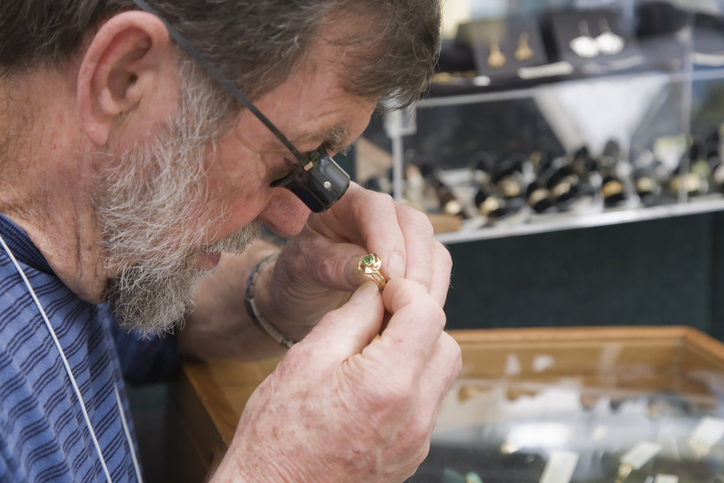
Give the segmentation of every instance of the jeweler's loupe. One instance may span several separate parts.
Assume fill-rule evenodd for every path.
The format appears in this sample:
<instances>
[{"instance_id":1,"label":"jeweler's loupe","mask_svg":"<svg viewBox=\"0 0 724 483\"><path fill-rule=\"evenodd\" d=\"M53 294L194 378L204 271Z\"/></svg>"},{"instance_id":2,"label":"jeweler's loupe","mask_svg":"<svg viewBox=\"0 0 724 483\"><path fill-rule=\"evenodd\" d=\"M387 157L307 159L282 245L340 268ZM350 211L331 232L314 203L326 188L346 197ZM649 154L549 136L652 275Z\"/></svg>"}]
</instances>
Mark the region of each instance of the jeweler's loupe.
<instances>
[{"instance_id":1,"label":"jeweler's loupe","mask_svg":"<svg viewBox=\"0 0 724 483\"><path fill-rule=\"evenodd\" d=\"M327 153L325 147L321 146L309 156L309 161L304 165L299 164L291 173L271 184L272 187L283 187L289 189L315 213L323 212L339 200L349 187L350 177Z\"/></svg>"}]
</instances>

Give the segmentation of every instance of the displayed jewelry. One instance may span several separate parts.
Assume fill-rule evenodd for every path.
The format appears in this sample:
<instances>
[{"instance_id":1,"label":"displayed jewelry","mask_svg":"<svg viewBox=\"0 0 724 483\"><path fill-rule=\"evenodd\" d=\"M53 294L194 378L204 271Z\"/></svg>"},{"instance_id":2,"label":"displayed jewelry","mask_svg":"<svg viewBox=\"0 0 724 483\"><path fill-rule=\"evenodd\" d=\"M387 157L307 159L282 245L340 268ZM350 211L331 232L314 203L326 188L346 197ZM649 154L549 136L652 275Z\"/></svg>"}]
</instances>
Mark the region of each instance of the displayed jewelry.
<instances>
[{"instance_id":1,"label":"displayed jewelry","mask_svg":"<svg viewBox=\"0 0 724 483\"><path fill-rule=\"evenodd\" d=\"M529 191L527 198L528 205L535 211L539 213L543 212L552 207L552 204L550 200L550 193L547 189L534 186L531 186L528 191Z\"/></svg>"},{"instance_id":2,"label":"displayed jewelry","mask_svg":"<svg viewBox=\"0 0 724 483\"><path fill-rule=\"evenodd\" d=\"M380 292L382 292L386 284L386 280L380 272L382 262L379 256L373 253L365 256L358 262L358 270L364 275L376 283Z\"/></svg>"},{"instance_id":3,"label":"displayed jewelry","mask_svg":"<svg viewBox=\"0 0 724 483\"><path fill-rule=\"evenodd\" d=\"M648 196L652 194L656 188L656 183L651 177L645 176L637 179L636 182L636 188L637 194L641 197Z\"/></svg>"},{"instance_id":4,"label":"displayed jewelry","mask_svg":"<svg viewBox=\"0 0 724 483\"><path fill-rule=\"evenodd\" d=\"M509 199L514 198L521 196L521 188L519 183L511 176L506 176L497 183L497 184L504 197Z\"/></svg>"},{"instance_id":5,"label":"displayed jewelry","mask_svg":"<svg viewBox=\"0 0 724 483\"><path fill-rule=\"evenodd\" d=\"M626 463L621 463L618 469L616 483L623 483L633 470L633 468L630 464Z\"/></svg>"},{"instance_id":6,"label":"displayed jewelry","mask_svg":"<svg viewBox=\"0 0 724 483\"><path fill-rule=\"evenodd\" d=\"M700 177L693 173L687 173L682 176L676 176L671 179L670 184L673 193L678 193L681 188L681 184L683 184L685 192L691 195L701 194L704 190L704 181Z\"/></svg>"},{"instance_id":7,"label":"displayed jewelry","mask_svg":"<svg viewBox=\"0 0 724 483\"><path fill-rule=\"evenodd\" d=\"M492 196L488 196L479 206L479 212L481 216L489 216L494 213L497 213L501 211L502 206L501 200L496 197Z\"/></svg>"},{"instance_id":8,"label":"displayed jewelry","mask_svg":"<svg viewBox=\"0 0 724 483\"><path fill-rule=\"evenodd\" d=\"M507 210L507 203L496 195L490 192L485 188L481 186L475 196L475 204L478 208L478 212L481 216L493 218L499 218L505 215Z\"/></svg>"},{"instance_id":9,"label":"displayed jewelry","mask_svg":"<svg viewBox=\"0 0 724 483\"><path fill-rule=\"evenodd\" d=\"M457 216L462 214L464 209L463 205L460 201L456 199L452 199L443 205L443 212L448 215Z\"/></svg>"},{"instance_id":10,"label":"displayed jewelry","mask_svg":"<svg viewBox=\"0 0 724 483\"><path fill-rule=\"evenodd\" d=\"M621 181L614 177L609 175L602 180L602 184L600 190L603 197L604 205L606 208L616 206L626 200L627 196L623 185Z\"/></svg>"},{"instance_id":11,"label":"displayed jewelry","mask_svg":"<svg viewBox=\"0 0 724 483\"><path fill-rule=\"evenodd\" d=\"M555 185L552 189L551 194L555 200L562 200L570 195L577 181L572 176L568 176Z\"/></svg>"},{"instance_id":12,"label":"displayed jewelry","mask_svg":"<svg viewBox=\"0 0 724 483\"><path fill-rule=\"evenodd\" d=\"M575 38L570 41L570 47L578 56L586 58L592 58L598 56L600 52L600 47L598 43L590 34L587 22L584 19L579 24L579 30L580 36Z\"/></svg>"},{"instance_id":13,"label":"displayed jewelry","mask_svg":"<svg viewBox=\"0 0 724 483\"><path fill-rule=\"evenodd\" d=\"M490 54L487 61L488 65L492 68L500 68L504 66L507 61L505 55L501 52L498 37L491 39Z\"/></svg>"},{"instance_id":14,"label":"displayed jewelry","mask_svg":"<svg viewBox=\"0 0 724 483\"><path fill-rule=\"evenodd\" d=\"M530 47L528 42L529 38L528 32L523 32L520 36L518 43L518 47L514 55L516 60L521 61L529 60L533 57L535 53Z\"/></svg>"},{"instance_id":15,"label":"displayed jewelry","mask_svg":"<svg viewBox=\"0 0 724 483\"><path fill-rule=\"evenodd\" d=\"M599 26L602 33L594 39L597 43L601 53L607 55L614 55L619 53L623 50L625 43L623 38L611 31L605 18L601 18L599 21Z\"/></svg>"},{"instance_id":16,"label":"displayed jewelry","mask_svg":"<svg viewBox=\"0 0 724 483\"><path fill-rule=\"evenodd\" d=\"M614 197L623 193L623 186L618 180L612 179L602 185L602 191L604 198L608 199Z\"/></svg>"}]
</instances>

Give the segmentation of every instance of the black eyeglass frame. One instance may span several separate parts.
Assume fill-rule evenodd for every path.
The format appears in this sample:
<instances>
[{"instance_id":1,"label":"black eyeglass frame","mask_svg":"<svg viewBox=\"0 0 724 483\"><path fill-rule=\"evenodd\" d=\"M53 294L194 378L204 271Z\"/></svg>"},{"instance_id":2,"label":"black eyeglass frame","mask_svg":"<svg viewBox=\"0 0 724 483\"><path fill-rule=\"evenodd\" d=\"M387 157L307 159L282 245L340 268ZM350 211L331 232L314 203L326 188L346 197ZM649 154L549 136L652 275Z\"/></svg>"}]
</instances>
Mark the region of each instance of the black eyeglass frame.
<instances>
[{"instance_id":1,"label":"black eyeglass frame","mask_svg":"<svg viewBox=\"0 0 724 483\"><path fill-rule=\"evenodd\" d=\"M143 0L132 0L136 5L143 10L158 17L165 25L171 37L190 55L218 82L261 121L284 145L299 162L292 172L270 184L271 187L282 187L291 191L315 213L326 211L344 195L349 187L350 177L329 155L324 145L320 146L306 158L255 105L218 70L212 65L177 31L159 14Z\"/></svg>"}]
</instances>

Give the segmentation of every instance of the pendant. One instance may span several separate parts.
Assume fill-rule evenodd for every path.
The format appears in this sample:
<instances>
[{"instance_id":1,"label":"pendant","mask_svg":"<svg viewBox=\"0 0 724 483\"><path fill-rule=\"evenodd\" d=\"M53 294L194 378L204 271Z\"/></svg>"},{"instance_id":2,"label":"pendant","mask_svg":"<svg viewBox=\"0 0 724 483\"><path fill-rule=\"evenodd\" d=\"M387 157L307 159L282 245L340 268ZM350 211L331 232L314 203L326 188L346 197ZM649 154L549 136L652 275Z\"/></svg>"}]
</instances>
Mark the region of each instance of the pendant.
<instances>
[{"instance_id":1,"label":"pendant","mask_svg":"<svg viewBox=\"0 0 724 483\"><path fill-rule=\"evenodd\" d=\"M570 41L570 48L579 56L585 58L592 58L598 56L600 52L600 48L596 40L592 38L589 31L587 22L583 19L579 24L579 30L580 36L575 38Z\"/></svg>"},{"instance_id":2,"label":"pendant","mask_svg":"<svg viewBox=\"0 0 724 483\"><path fill-rule=\"evenodd\" d=\"M514 54L517 61L523 61L531 59L534 55L534 51L530 47L528 42L529 38L528 32L523 32L520 36L518 43L518 47Z\"/></svg>"},{"instance_id":3,"label":"pendant","mask_svg":"<svg viewBox=\"0 0 724 483\"><path fill-rule=\"evenodd\" d=\"M613 33L610 29L606 19L602 17L599 21L599 25L602 32L595 40L598 45L601 52L606 55L614 55L620 53L623 49L625 43L622 37Z\"/></svg>"},{"instance_id":4,"label":"pendant","mask_svg":"<svg viewBox=\"0 0 724 483\"><path fill-rule=\"evenodd\" d=\"M492 68L499 68L503 67L506 63L506 58L500 50L499 45L499 39L495 38L491 40L490 50L490 54L487 61L488 65Z\"/></svg>"}]
</instances>

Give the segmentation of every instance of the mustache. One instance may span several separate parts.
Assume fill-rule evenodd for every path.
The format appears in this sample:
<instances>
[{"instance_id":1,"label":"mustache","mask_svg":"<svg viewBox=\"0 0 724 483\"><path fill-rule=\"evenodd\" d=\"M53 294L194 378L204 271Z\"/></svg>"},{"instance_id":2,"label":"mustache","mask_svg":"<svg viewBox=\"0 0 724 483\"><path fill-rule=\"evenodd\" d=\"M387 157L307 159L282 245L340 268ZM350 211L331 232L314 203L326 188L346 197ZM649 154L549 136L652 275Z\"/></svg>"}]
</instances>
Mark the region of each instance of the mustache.
<instances>
[{"instance_id":1,"label":"mustache","mask_svg":"<svg viewBox=\"0 0 724 483\"><path fill-rule=\"evenodd\" d=\"M172 332L176 326L182 324L185 316L193 310L193 295L199 282L215 271L199 269L196 263L199 253L210 252L241 253L262 235L262 225L258 221L254 221L236 233L192 251L186 256L172 260L163 260L154 264L154 260L144 260L124 269L118 276L109 280L105 294L107 303L117 322L124 330L137 332L147 337Z\"/></svg>"},{"instance_id":2,"label":"mustache","mask_svg":"<svg viewBox=\"0 0 724 483\"><path fill-rule=\"evenodd\" d=\"M263 230L261 221L255 220L241 230L231 235L206 245L196 253L214 253L221 252L238 254L243 252L251 242L260 238Z\"/></svg>"}]
</instances>

